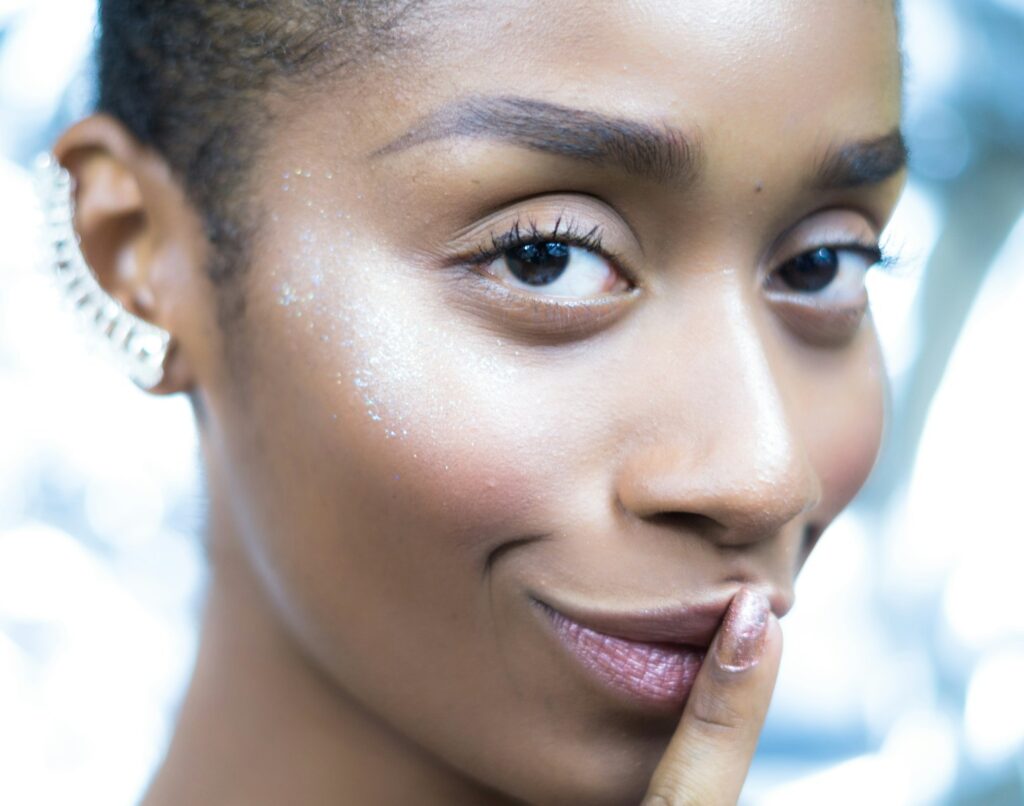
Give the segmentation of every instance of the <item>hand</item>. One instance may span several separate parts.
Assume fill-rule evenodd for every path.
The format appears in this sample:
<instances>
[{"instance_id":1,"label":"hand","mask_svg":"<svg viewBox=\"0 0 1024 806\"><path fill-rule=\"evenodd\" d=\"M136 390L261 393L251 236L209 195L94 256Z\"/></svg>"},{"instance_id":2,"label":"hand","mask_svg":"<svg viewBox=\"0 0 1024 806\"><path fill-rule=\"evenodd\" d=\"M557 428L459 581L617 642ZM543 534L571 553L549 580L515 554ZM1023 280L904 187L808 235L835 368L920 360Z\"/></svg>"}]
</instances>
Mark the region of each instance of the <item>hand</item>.
<instances>
[{"instance_id":1,"label":"hand","mask_svg":"<svg viewBox=\"0 0 1024 806\"><path fill-rule=\"evenodd\" d=\"M664 756L656 769L642 806L720 806L736 804L755 750L776 680L782 648L782 632L765 596L749 589L743 589L734 598L707 654L685 707L681 721Z\"/></svg>"}]
</instances>

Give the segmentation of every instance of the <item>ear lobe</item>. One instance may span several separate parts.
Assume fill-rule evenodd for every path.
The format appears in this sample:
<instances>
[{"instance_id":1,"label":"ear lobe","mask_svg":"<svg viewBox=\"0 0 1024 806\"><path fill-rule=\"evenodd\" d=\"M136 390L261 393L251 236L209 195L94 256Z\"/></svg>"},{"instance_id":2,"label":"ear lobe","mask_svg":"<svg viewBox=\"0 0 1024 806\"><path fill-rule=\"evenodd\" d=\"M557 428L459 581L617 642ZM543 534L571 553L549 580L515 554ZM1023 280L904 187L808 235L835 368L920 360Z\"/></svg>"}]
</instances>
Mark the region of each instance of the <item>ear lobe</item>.
<instances>
[{"instance_id":1,"label":"ear lobe","mask_svg":"<svg viewBox=\"0 0 1024 806\"><path fill-rule=\"evenodd\" d=\"M193 368L187 350L181 348L194 321L177 321L176 312L195 309L193 301L175 297L200 296L195 287L203 272L190 258L198 260L203 251L196 235L202 228L188 225L194 216L161 156L139 144L117 119L98 114L82 121L68 130L53 148L54 155L73 177L75 213L74 220L82 254L102 289L129 313L172 334L172 344L164 363L164 380L149 390L160 395L189 390L194 386ZM167 248L183 241L194 248Z\"/></svg>"}]
</instances>

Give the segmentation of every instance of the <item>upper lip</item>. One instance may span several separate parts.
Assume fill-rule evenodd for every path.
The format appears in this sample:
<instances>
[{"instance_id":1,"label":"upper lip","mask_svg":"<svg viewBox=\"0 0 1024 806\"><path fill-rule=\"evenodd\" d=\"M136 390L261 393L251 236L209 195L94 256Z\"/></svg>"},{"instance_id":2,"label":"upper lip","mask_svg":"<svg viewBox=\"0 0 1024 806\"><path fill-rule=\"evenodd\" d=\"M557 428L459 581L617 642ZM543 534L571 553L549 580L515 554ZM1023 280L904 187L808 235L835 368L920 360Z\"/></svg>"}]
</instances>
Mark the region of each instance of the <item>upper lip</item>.
<instances>
[{"instance_id":1,"label":"upper lip","mask_svg":"<svg viewBox=\"0 0 1024 806\"><path fill-rule=\"evenodd\" d=\"M688 604L670 603L630 610L618 610L584 607L557 602L549 598L532 597L538 604L558 612L583 626L606 635L639 642L665 642L691 645L706 648L710 645L738 588L722 597L700 603ZM775 591L765 591L776 615L780 617L792 606L790 600Z\"/></svg>"}]
</instances>

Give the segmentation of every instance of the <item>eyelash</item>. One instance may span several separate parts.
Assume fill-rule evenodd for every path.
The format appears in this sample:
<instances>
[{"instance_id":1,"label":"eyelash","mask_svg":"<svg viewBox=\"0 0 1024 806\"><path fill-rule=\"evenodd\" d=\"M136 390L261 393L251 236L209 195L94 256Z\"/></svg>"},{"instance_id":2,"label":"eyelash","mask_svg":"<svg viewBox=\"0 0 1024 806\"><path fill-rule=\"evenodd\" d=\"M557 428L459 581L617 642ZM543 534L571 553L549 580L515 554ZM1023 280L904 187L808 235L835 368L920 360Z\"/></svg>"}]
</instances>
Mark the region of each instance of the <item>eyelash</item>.
<instances>
[{"instance_id":1,"label":"eyelash","mask_svg":"<svg viewBox=\"0 0 1024 806\"><path fill-rule=\"evenodd\" d=\"M869 259L870 263L869 268L885 271L892 271L899 263L899 259L895 254L888 252L882 244L876 244L868 245L861 242L854 241L852 242L828 242L817 245L794 255L777 268L781 268L801 256L823 249L839 252L851 252Z\"/></svg>"},{"instance_id":2,"label":"eyelash","mask_svg":"<svg viewBox=\"0 0 1024 806\"><path fill-rule=\"evenodd\" d=\"M871 268L885 271L889 271L895 268L899 262L898 256L890 252L881 244L868 246L862 243L855 242L851 243L845 243L824 244L814 248L819 249L823 248L838 251L849 251L861 254L871 260Z\"/></svg>"},{"instance_id":3,"label":"eyelash","mask_svg":"<svg viewBox=\"0 0 1024 806\"><path fill-rule=\"evenodd\" d=\"M630 271L619 257L604 247L600 225L596 225L588 230L583 229L577 220L573 219L566 220L560 217L550 230L539 228L534 220L528 221L524 230L522 220L516 220L511 228L500 234L490 233L490 245L478 247L468 261L472 266L484 266L501 257L510 251L523 246L540 243L557 243L580 248L593 252L609 262L631 286L635 286L636 282Z\"/></svg>"},{"instance_id":4,"label":"eyelash","mask_svg":"<svg viewBox=\"0 0 1024 806\"><path fill-rule=\"evenodd\" d=\"M531 244L555 242L588 250L609 261L612 265L633 288L638 284L631 271L617 255L604 247L600 224L584 230L577 220L559 217L552 229L540 228L534 220L528 220L524 226L523 220L516 220L509 229L501 233L490 233L490 245L478 247L472 254L460 261L478 268L489 264L514 249ZM861 242L831 242L819 245L793 256L780 267L804 254L822 249L857 253L869 259L871 269L892 272L900 263L898 255L890 252L881 244L867 245ZM774 276L776 269L768 276Z\"/></svg>"}]
</instances>

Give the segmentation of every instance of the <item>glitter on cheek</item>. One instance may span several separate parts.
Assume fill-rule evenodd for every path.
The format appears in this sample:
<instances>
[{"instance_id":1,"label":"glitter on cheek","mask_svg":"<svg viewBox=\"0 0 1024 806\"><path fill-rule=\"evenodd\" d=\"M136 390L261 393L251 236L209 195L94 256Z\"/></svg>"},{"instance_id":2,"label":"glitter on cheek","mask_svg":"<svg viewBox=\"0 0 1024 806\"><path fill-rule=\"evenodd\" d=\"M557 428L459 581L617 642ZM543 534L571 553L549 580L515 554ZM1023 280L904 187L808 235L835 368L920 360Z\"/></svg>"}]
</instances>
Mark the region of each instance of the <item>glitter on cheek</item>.
<instances>
[{"instance_id":1,"label":"glitter on cheek","mask_svg":"<svg viewBox=\"0 0 1024 806\"><path fill-rule=\"evenodd\" d=\"M279 285L278 292L279 292L278 299L280 306L288 307L295 303L299 298L289 283L284 282Z\"/></svg>"},{"instance_id":2,"label":"glitter on cheek","mask_svg":"<svg viewBox=\"0 0 1024 806\"><path fill-rule=\"evenodd\" d=\"M334 373L335 385L348 385L371 422L379 426L386 440L408 438L415 422L419 433L435 442L447 439L453 423L468 418L469 423L498 414L494 410L512 395L519 371L510 351L506 350L501 339L489 341L456 326L450 316L438 315L439 291L425 278L410 278L407 267L395 266L376 242L355 239L351 230L323 233L308 227L297 230L290 279L274 284L277 302L293 320L305 317L308 332L318 331L318 340L344 350L345 371Z\"/></svg>"},{"instance_id":3,"label":"glitter on cheek","mask_svg":"<svg viewBox=\"0 0 1024 806\"><path fill-rule=\"evenodd\" d=\"M439 317L429 307L438 300L415 300L416 293L430 290L427 284L410 282L399 270L389 271L385 265L375 270L372 288L361 294L352 293L336 313L334 319L354 336L354 383L362 390L368 416L375 421L386 419L384 434L388 439L407 436L412 422L427 426L431 440L436 442L459 421L472 425L508 399L517 374L515 366L503 360L499 348L471 338L448 317Z\"/></svg>"}]
</instances>

